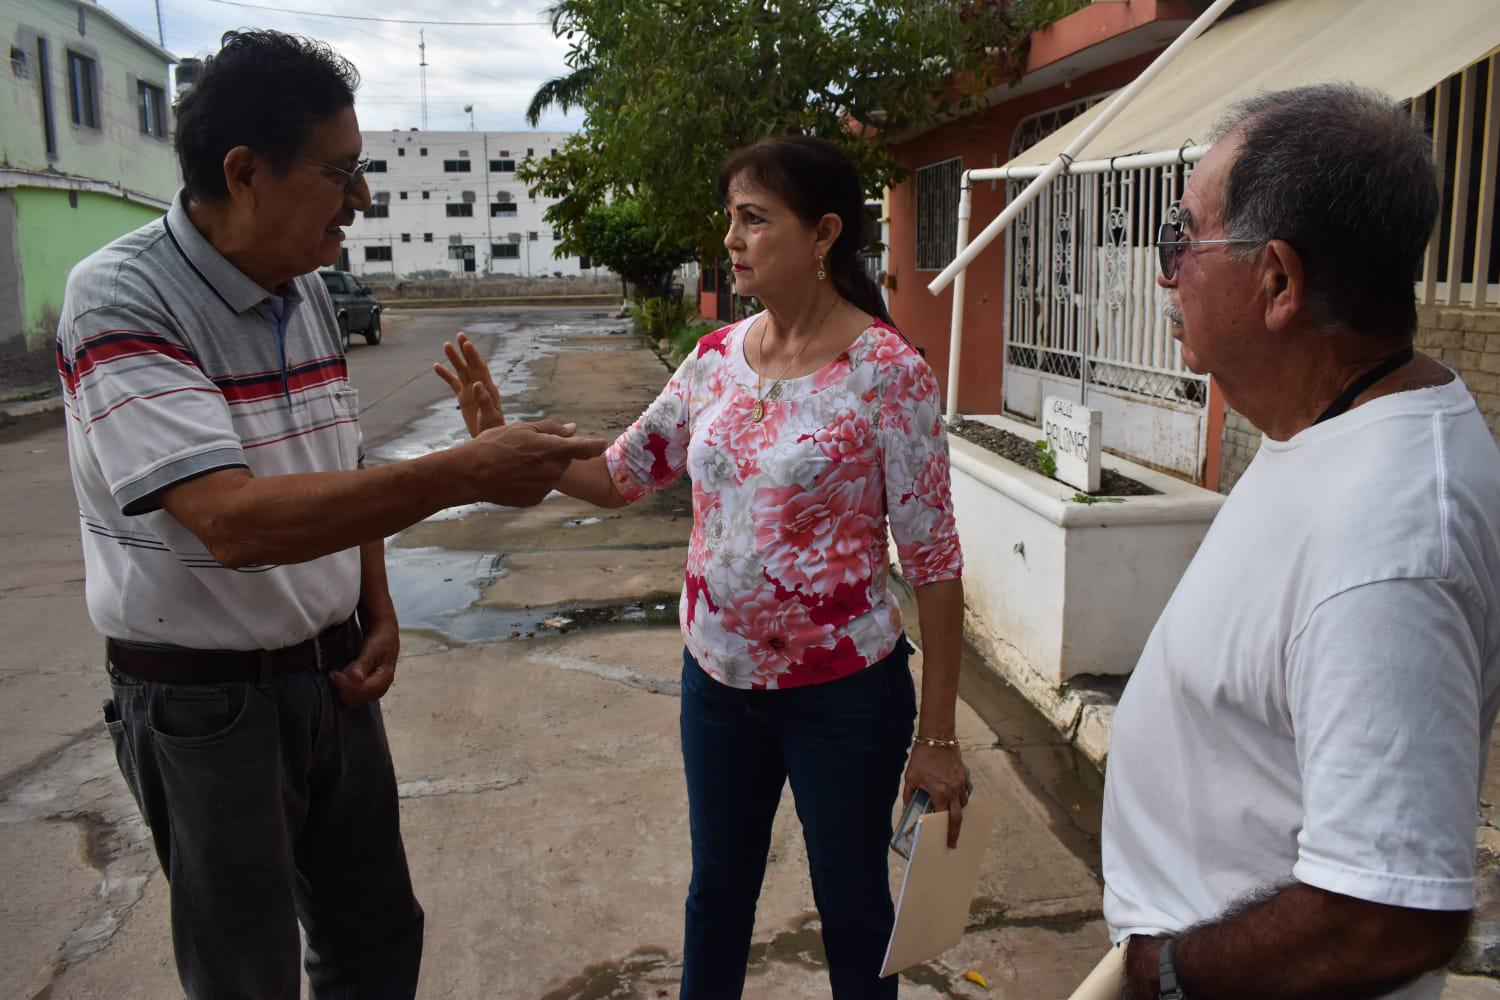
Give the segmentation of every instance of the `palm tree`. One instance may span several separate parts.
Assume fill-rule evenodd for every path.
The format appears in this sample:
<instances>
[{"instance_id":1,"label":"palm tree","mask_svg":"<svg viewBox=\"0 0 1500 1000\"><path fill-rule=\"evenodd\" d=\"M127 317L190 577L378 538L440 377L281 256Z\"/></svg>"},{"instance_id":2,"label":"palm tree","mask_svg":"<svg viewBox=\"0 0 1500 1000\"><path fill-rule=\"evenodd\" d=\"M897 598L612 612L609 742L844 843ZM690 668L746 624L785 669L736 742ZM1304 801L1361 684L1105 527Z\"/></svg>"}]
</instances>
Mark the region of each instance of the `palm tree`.
<instances>
[{"instance_id":1,"label":"palm tree","mask_svg":"<svg viewBox=\"0 0 1500 1000\"><path fill-rule=\"evenodd\" d=\"M552 78L543 83L533 96L526 112L526 119L533 128L538 126L540 118L553 104L565 113L573 106L582 104L584 92L594 78L594 67L583 66L564 76Z\"/></svg>"},{"instance_id":2,"label":"palm tree","mask_svg":"<svg viewBox=\"0 0 1500 1000\"><path fill-rule=\"evenodd\" d=\"M572 107L582 104L585 90L594 80L594 66L584 65L563 76L552 78L543 83L533 96L526 112L527 121L534 129L538 126L541 116L555 104L564 114ZM555 36L561 36L565 31L563 23L567 10L567 0L559 0L544 10Z\"/></svg>"}]
</instances>

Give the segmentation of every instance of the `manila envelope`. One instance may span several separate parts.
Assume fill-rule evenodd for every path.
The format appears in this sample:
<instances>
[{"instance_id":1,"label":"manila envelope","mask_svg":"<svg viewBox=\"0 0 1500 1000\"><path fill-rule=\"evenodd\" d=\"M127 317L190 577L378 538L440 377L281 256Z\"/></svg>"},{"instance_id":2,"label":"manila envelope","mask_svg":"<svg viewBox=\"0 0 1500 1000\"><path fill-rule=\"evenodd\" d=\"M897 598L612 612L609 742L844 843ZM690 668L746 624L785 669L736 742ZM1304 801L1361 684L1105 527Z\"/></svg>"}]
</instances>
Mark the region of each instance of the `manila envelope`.
<instances>
[{"instance_id":1,"label":"manila envelope","mask_svg":"<svg viewBox=\"0 0 1500 1000\"><path fill-rule=\"evenodd\" d=\"M1071 995L1070 1000L1121 1000L1125 990L1124 943L1113 946L1095 968Z\"/></svg>"},{"instance_id":2,"label":"manila envelope","mask_svg":"<svg viewBox=\"0 0 1500 1000\"><path fill-rule=\"evenodd\" d=\"M880 975L884 977L940 955L961 941L987 842L998 820L999 804L994 800L973 796L964 811L963 824L957 849L947 849L948 812L929 813L920 818L896 909L895 922Z\"/></svg>"}]
</instances>

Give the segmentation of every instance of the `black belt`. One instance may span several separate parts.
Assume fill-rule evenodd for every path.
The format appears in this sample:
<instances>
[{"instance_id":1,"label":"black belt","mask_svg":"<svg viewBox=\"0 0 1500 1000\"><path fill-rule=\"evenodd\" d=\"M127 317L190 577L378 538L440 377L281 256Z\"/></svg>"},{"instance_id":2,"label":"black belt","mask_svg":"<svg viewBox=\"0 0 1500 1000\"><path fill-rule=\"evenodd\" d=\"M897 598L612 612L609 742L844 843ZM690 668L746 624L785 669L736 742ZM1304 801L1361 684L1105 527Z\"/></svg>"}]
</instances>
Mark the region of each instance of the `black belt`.
<instances>
[{"instance_id":1,"label":"black belt","mask_svg":"<svg viewBox=\"0 0 1500 1000\"><path fill-rule=\"evenodd\" d=\"M358 654L361 641L361 629L352 617L299 644L275 650L234 651L230 650L201 650L123 642L111 638L105 641L108 663L117 671L143 681L180 684L256 681L267 675L277 675L307 670L330 670L342 668Z\"/></svg>"}]
</instances>

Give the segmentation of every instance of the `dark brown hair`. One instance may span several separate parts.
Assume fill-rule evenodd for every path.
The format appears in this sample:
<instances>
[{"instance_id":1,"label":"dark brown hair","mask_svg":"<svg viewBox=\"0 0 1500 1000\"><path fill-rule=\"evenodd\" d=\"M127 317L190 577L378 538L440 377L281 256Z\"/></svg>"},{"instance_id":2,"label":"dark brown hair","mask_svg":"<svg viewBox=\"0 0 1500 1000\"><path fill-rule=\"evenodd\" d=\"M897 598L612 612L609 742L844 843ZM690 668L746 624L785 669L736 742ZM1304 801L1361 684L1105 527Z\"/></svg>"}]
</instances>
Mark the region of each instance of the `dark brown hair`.
<instances>
[{"instance_id":1,"label":"dark brown hair","mask_svg":"<svg viewBox=\"0 0 1500 1000\"><path fill-rule=\"evenodd\" d=\"M856 166L839 146L829 141L811 136L792 135L767 138L729 154L720 168L715 189L720 202L726 204L731 183L740 176L778 195L807 226L815 226L824 215L835 212L842 221L842 230L823 262L838 291L853 304L889 325L891 321L879 291L866 272L859 255L865 244L865 198L862 180Z\"/></svg>"}]
</instances>

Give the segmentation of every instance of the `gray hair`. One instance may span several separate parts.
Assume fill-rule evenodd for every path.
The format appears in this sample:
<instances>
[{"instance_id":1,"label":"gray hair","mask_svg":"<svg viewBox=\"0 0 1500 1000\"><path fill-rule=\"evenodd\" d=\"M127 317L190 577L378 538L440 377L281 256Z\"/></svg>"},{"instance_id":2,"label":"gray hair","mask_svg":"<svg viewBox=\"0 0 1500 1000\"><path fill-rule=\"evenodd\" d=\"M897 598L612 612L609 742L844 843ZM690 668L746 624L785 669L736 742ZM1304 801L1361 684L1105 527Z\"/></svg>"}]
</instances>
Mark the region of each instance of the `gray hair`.
<instances>
[{"instance_id":1,"label":"gray hair","mask_svg":"<svg viewBox=\"0 0 1500 1000\"><path fill-rule=\"evenodd\" d=\"M1250 260L1273 238L1289 243L1302 259L1311 314L1320 327L1341 326L1376 335L1410 338L1416 329L1414 284L1439 210L1439 191L1430 138L1404 108L1379 92L1347 83L1327 83L1258 95L1231 107L1215 127L1211 141L1238 135L1242 144L1226 178L1220 217L1227 238L1253 241L1227 250Z\"/></svg>"}]
</instances>

